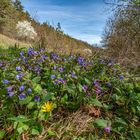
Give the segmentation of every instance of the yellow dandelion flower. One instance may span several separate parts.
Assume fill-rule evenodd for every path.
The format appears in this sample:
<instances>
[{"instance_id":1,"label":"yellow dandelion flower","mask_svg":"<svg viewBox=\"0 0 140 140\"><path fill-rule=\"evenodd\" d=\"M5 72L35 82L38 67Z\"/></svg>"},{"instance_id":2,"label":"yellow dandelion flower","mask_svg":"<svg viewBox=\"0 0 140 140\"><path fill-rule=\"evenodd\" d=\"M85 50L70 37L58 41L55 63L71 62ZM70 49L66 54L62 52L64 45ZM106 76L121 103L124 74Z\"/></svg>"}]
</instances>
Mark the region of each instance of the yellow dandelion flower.
<instances>
[{"instance_id":1,"label":"yellow dandelion flower","mask_svg":"<svg viewBox=\"0 0 140 140\"><path fill-rule=\"evenodd\" d=\"M46 104L45 102L43 106L42 104L41 111L44 112L51 112L53 109L53 103L48 101Z\"/></svg>"}]
</instances>

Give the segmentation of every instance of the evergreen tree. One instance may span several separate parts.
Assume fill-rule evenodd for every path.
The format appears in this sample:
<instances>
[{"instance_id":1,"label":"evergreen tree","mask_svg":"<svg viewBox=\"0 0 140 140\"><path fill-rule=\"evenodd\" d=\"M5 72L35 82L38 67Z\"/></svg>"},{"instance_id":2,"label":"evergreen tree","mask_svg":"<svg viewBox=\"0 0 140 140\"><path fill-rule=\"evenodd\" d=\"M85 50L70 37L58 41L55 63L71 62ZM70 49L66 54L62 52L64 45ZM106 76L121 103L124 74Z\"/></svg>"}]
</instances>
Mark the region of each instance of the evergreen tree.
<instances>
[{"instance_id":1,"label":"evergreen tree","mask_svg":"<svg viewBox=\"0 0 140 140\"><path fill-rule=\"evenodd\" d=\"M22 12L24 8L23 7L20 1L21 0L15 0L14 5L17 11Z\"/></svg>"}]
</instances>

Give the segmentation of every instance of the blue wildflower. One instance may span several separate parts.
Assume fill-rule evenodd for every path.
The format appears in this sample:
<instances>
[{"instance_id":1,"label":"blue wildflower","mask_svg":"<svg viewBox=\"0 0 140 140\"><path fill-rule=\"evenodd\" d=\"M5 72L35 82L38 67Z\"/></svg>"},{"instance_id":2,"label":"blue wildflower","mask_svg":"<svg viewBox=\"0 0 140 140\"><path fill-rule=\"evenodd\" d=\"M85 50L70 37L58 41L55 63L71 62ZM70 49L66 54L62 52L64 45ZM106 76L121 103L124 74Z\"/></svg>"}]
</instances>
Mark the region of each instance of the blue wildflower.
<instances>
[{"instance_id":1,"label":"blue wildflower","mask_svg":"<svg viewBox=\"0 0 140 140\"><path fill-rule=\"evenodd\" d=\"M80 57L78 57L77 62L78 60L78 64L81 64L79 65L83 64L84 60L84 58Z\"/></svg>"},{"instance_id":2,"label":"blue wildflower","mask_svg":"<svg viewBox=\"0 0 140 140\"><path fill-rule=\"evenodd\" d=\"M105 127L104 129L106 133L110 133L111 131L111 127L109 126Z\"/></svg>"},{"instance_id":3,"label":"blue wildflower","mask_svg":"<svg viewBox=\"0 0 140 140\"><path fill-rule=\"evenodd\" d=\"M9 92L7 93L9 97L10 97L14 96L14 92Z\"/></svg>"},{"instance_id":4,"label":"blue wildflower","mask_svg":"<svg viewBox=\"0 0 140 140\"><path fill-rule=\"evenodd\" d=\"M54 59L54 60L58 58L57 54L53 53L51 55L52 59Z\"/></svg>"},{"instance_id":5,"label":"blue wildflower","mask_svg":"<svg viewBox=\"0 0 140 140\"><path fill-rule=\"evenodd\" d=\"M85 84L82 88L84 92L86 92L88 88L87 84L86 86Z\"/></svg>"},{"instance_id":6,"label":"blue wildflower","mask_svg":"<svg viewBox=\"0 0 140 140\"><path fill-rule=\"evenodd\" d=\"M43 60L39 58L38 60L38 64L39 63L43 62Z\"/></svg>"},{"instance_id":7,"label":"blue wildflower","mask_svg":"<svg viewBox=\"0 0 140 140\"><path fill-rule=\"evenodd\" d=\"M3 80L3 84L8 84L9 82L9 80L5 79Z\"/></svg>"},{"instance_id":8,"label":"blue wildflower","mask_svg":"<svg viewBox=\"0 0 140 140\"><path fill-rule=\"evenodd\" d=\"M94 81L93 84L93 86L98 86L99 83L96 81Z\"/></svg>"},{"instance_id":9,"label":"blue wildflower","mask_svg":"<svg viewBox=\"0 0 140 140\"><path fill-rule=\"evenodd\" d=\"M39 96L35 96L34 99L35 103L36 102L40 101L40 97Z\"/></svg>"},{"instance_id":10,"label":"blue wildflower","mask_svg":"<svg viewBox=\"0 0 140 140\"><path fill-rule=\"evenodd\" d=\"M57 68L57 66L54 66L53 69L56 70Z\"/></svg>"},{"instance_id":11,"label":"blue wildflower","mask_svg":"<svg viewBox=\"0 0 140 140\"><path fill-rule=\"evenodd\" d=\"M21 69L20 65L19 67L18 65L16 68L17 71L20 71Z\"/></svg>"},{"instance_id":12,"label":"blue wildflower","mask_svg":"<svg viewBox=\"0 0 140 140\"><path fill-rule=\"evenodd\" d=\"M82 66L85 67L88 65L85 63L83 63Z\"/></svg>"},{"instance_id":13,"label":"blue wildflower","mask_svg":"<svg viewBox=\"0 0 140 140\"><path fill-rule=\"evenodd\" d=\"M4 66L2 65L4 64L0 63L0 67Z\"/></svg>"},{"instance_id":14,"label":"blue wildflower","mask_svg":"<svg viewBox=\"0 0 140 140\"><path fill-rule=\"evenodd\" d=\"M59 70L59 72L63 72L63 68L61 67L57 70Z\"/></svg>"},{"instance_id":15,"label":"blue wildflower","mask_svg":"<svg viewBox=\"0 0 140 140\"><path fill-rule=\"evenodd\" d=\"M51 75L51 79L53 80L57 77L55 75Z\"/></svg>"},{"instance_id":16,"label":"blue wildflower","mask_svg":"<svg viewBox=\"0 0 140 140\"><path fill-rule=\"evenodd\" d=\"M33 50L34 49L30 48L28 49L28 53L30 56L33 55Z\"/></svg>"},{"instance_id":17,"label":"blue wildflower","mask_svg":"<svg viewBox=\"0 0 140 140\"><path fill-rule=\"evenodd\" d=\"M30 70L32 70L32 66L28 66L26 67Z\"/></svg>"},{"instance_id":18,"label":"blue wildflower","mask_svg":"<svg viewBox=\"0 0 140 140\"><path fill-rule=\"evenodd\" d=\"M120 77L120 80L123 80L124 78L124 76L122 74Z\"/></svg>"},{"instance_id":19,"label":"blue wildflower","mask_svg":"<svg viewBox=\"0 0 140 140\"><path fill-rule=\"evenodd\" d=\"M20 51L20 55L23 56L24 54L23 50L21 53Z\"/></svg>"},{"instance_id":20,"label":"blue wildflower","mask_svg":"<svg viewBox=\"0 0 140 140\"><path fill-rule=\"evenodd\" d=\"M54 85L58 85L59 83L58 79L57 81L56 79L54 82Z\"/></svg>"},{"instance_id":21,"label":"blue wildflower","mask_svg":"<svg viewBox=\"0 0 140 140\"><path fill-rule=\"evenodd\" d=\"M36 55L39 53L37 51L33 51L33 54Z\"/></svg>"},{"instance_id":22,"label":"blue wildflower","mask_svg":"<svg viewBox=\"0 0 140 140\"><path fill-rule=\"evenodd\" d=\"M13 86L10 86L6 88L8 92L11 92L13 88Z\"/></svg>"},{"instance_id":23,"label":"blue wildflower","mask_svg":"<svg viewBox=\"0 0 140 140\"><path fill-rule=\"evenodd\" d=\"M27 91L28 93L32 93L32 89L30 88L28 88Z\"/></svg>"},{"instance_id":24,"label":"blue wildflower","mask_svg":"<svg viewBox=\"0 0 140 140\"><path fill-rule=\"evenodd\" d=\"M17 79L21 79L23 76L23 74L17 74L16 77Z\"/></svg>"},{"instance_id":25,"label":"blue wildflower","mask_svg":"<svg viewBox=\"0 0 140 140\"><path fill-rule=\"evenodd\" d=\"M41 58L44 59L47 57L44 55L42 55Z\"/></svg>"},{"instance_id":26,"label":"blue wildflower","mask_svg":"<svg viewBox=\"0 0 140 140\"><path fill-rule=\"evenodd\" d=\"M75 72L74 74L73 72L71 75L72 78L75 78L76 76Z\"/></svg>"},{"instance_id":27,"label":"blue wildflower","mask_svg":"<svg viewBox=\"0 0 140 140\"><path fill-rule=\"evenodd\" d=\"M111 83L107 82L106 84L108 88L111 88Z\"/></svg>"},{"instance_id":28,"label":"blue wildflower","mask_svg":"<svg viewBox=\"0 0 140 140\"><path fill-rule=\"evenodd\" d=\"M58 81L58 83L64 83L64 82L63 78L59 78Z\"/></svg>"},{"instance_id":29,"label":"blue wildflower","mask_svg":"<svg viewBox=\"0 0 140 140\"><path fill-rule=\"evenodd\" d=\"M97 88L95 92L97 93L95 94L97 94L101 93L101 89L99 88Z\"/></svg>"},{"instance_id":30,"label":"blue wildflower","mask_svg":"<svg viewBox=\"0 0 140 140\"><path fill-rule=\"evenodd\" d=\"M22 93L18 96L20 100L24 100L26 98L26 94L24 93Z\"/></svg>"},{"instance_id":31,"label":"blue wildflower","mask_svg":"<svg viewBox=\"0 0 140 140\"><path fill-rule=\"evenodd\" d=\"M23 86L24 85L20 86L19 91L22 91L26 88Z\"/></svg>"}]
</instances>

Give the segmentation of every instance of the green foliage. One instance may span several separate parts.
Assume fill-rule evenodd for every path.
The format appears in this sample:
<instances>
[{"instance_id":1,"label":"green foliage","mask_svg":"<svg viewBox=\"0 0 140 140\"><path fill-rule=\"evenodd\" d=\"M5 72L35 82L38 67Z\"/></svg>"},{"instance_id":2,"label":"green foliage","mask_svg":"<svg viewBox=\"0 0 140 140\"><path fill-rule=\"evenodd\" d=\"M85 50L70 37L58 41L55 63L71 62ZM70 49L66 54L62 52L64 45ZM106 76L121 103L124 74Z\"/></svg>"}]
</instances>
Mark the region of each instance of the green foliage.
<instances>
[{"instance_id":1,"label":"green foliage","mask_svg":"<svg viewBox=\"0 0 140 140\"><path fill-rule=\"evenodd\" d=\"M66 113L75 111L86 106L91 106L91 113L94 114L92 118L92 123L90 126L90 131L81 135L77 136L74 134L69 134L75 139L99 139L105 137L108 139L139 139L139 131L140 103L140 82L136 81L130 74L128 75L123 68L109 60L100 60L92 58L88 60L80 56L59 56L54 53L49 53L43 48L36 49L30 48L25 50L15 48L13 49L9 49L7 53L7 57L0 56L0 99L1 103L0 110L0 118L1 126L0 136L1 138L16 139L20 139L23 133L28 132L32 138L33 137L40 135L45 128L44 127L55 120L55 114L59 114L60 110ZM56 130L51 129L47 131L46 138L56 137L58 138ZM95 110L99 109L101 114L95 115ZM11 133L6 129L11 126L13 133ZM13 53L12 58L9 54ZM105 130L110 128L112 130Z\"/></svg>"}]
</instances>

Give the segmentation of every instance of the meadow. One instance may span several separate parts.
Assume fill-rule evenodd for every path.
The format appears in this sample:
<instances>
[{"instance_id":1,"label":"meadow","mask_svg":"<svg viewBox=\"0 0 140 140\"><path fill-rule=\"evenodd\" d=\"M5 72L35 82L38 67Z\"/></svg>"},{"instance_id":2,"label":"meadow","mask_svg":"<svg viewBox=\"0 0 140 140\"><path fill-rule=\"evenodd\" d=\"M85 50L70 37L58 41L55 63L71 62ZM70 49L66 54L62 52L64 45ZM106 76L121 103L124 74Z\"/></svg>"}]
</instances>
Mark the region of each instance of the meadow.
<instances>
[{"instance_id":1,"label":"meadow","mask_svg":"<svg viewBox=\"0 0 140 140\"><path fill-rule=\"evenodd\" d=\"M102 59L97 56L84 57L80 55L62 55L52 52L48 52L44 47L34 47L30 48L20 47L16 47L2 48L0 50L0 129L0 139L23 140L33 139L34 140L81 140L113 140L117 139L122 140L138 140L140 137L140 126L139 122L140 114L140 77L135 77L134 73L129 73L123 66L118 63L113 62L111 59Z\"/></svg>"}]
</instances>

